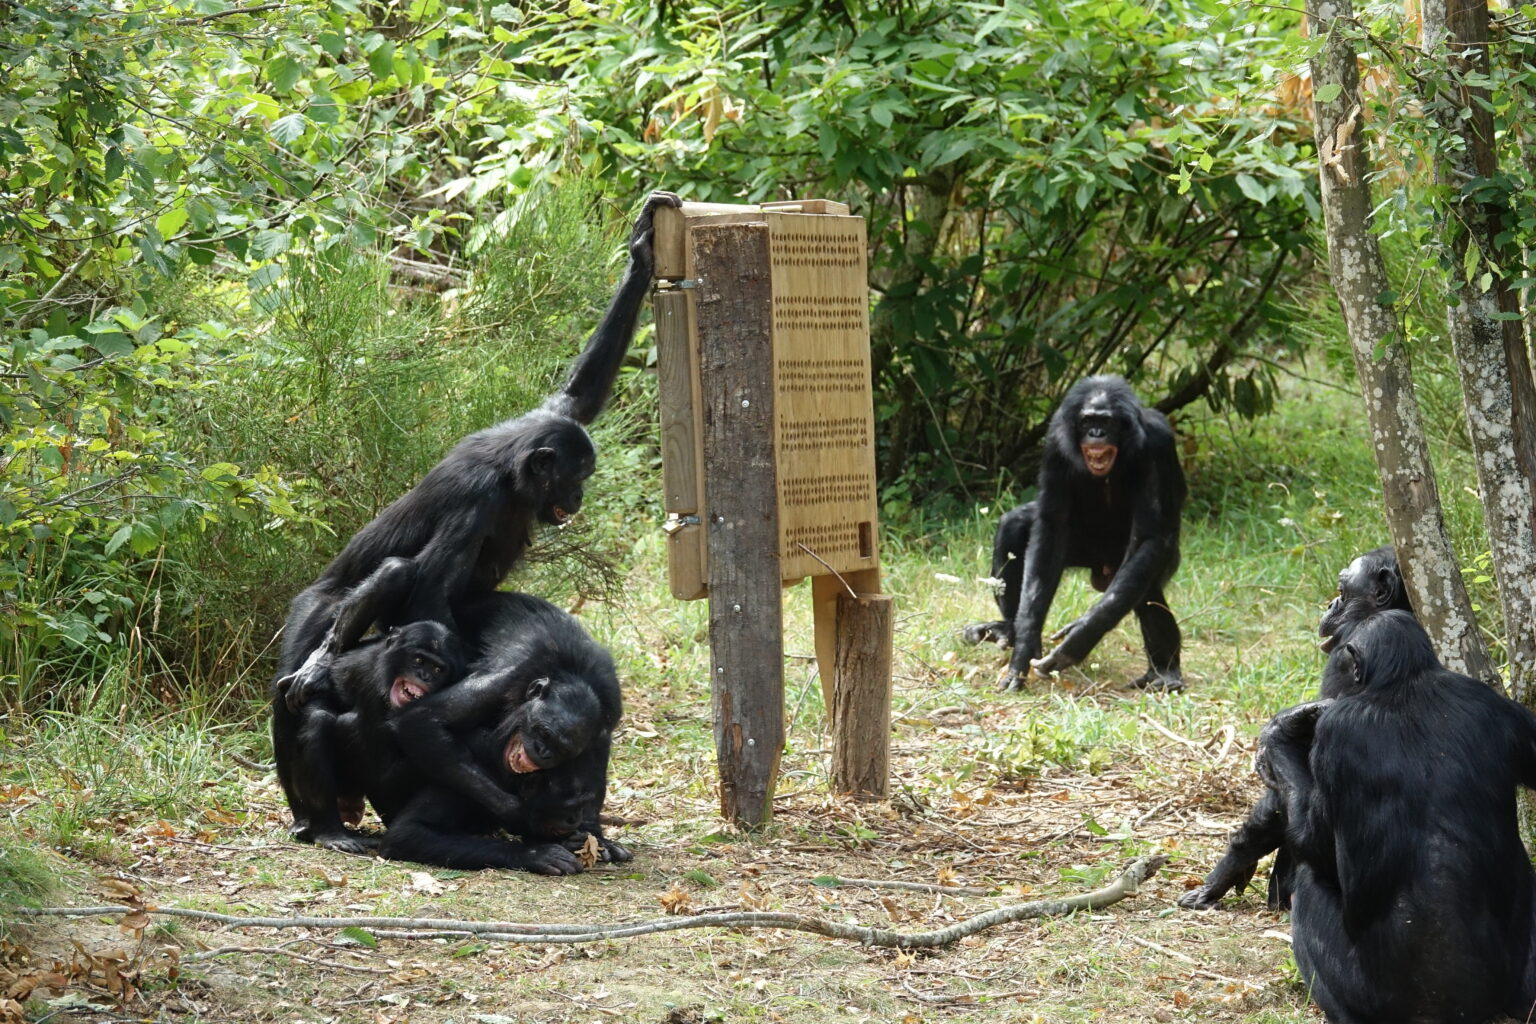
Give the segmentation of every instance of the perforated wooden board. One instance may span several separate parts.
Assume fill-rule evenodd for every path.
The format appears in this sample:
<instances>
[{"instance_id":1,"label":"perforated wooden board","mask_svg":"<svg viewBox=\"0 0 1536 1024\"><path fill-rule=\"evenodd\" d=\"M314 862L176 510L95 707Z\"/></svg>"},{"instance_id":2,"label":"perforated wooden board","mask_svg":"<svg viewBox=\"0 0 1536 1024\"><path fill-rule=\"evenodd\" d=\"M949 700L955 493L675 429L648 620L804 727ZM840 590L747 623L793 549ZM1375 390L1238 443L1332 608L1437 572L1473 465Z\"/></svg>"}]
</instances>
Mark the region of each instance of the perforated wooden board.
<instances>
[{"instance_id":1,"label":"perforated wooden board","mask_svg":"<svg viewBox=\"0 0 1536 1024\"><path fill-rule=\"evenodd\" d=\"M682 209L657 211L657 277L681 278L705 288L728 268L696 267L689 241L689 230L702 225L736 224L768 231L771 307L760 311L764 341L773 352L774 467L780 529L780 575L784 581L878 567L878 534L864 222L841 204L812 200L764 207L685 204ZM682 600L707 596L708 559L702 530L689 522L694 515L706 518L701 411L709 396L701 396L698 373L700 347L695 316L697 288L658 294L657 308L666 509L676 517L669 543L671 591Z\"/></svg>"},{"instance_id":2,"label":"perforated wooden board","mask_svg":"<svg viewBox=\"0 0 1536 1024\"><path fill-rule=\"evenodd\" d=\"M877 510L864 222L860 217L770 212L764 214L769 233L773 315L775 450L781 536L781 577L786 580L877 566Z\"/></svg>"}]
</instances>

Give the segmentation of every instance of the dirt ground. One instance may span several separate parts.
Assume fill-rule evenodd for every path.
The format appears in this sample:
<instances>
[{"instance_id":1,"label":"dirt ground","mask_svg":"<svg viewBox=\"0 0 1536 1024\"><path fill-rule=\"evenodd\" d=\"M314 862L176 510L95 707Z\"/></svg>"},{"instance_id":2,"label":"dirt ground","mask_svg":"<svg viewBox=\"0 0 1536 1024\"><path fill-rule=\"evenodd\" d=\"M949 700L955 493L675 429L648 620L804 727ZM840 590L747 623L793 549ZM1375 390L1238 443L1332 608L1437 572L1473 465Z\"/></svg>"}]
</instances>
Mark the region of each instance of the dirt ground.
<instances>
[{"instance_id":1,"label":"dirt ground","mask_svg":"<svg viewBox=\"0 0 1536 1024\"><path fill-rule=\"evenodd\" d=\"M976 684L961 701L897 717L891 800L871 805L827 796L825 749L786 750L772 827L750 837L722 826L715 803L707 700L687 714L631 696L615 757L607 812L624 822L609 831L635 851L635 861L561 879L498 871L453 872L347 856L289 842L285 807L271 771L242 763L248 793L244 807L209 807L200 822L99 822L119 837L114 859L66 851L59 863L69 907L141 903L150 913L15 921L0 955L0 987L26 1003L25 1019L0 1011L0 1020L500 1023L615 1020L674 1024L710 1021L1315 1021L1291 967L1285 918L1266 910L1258 887L1214 912L1183 912L1173 903L1211 864L1257 791L1250 740L1228 726L1190 737L1149 723L1144 701L1189 699L1105 692L1076 699L1101 704L1107 715L1144 719L1135 750L1093 770L1044 769L1014 777L995 763L996 739L1025 733L1051 688L1022 699L1002 699ZM373 916L536 923L645 921L736 910L772 910L910 932L938 929L1001 906L1086 892L1107 884L1136 856L1154 851L1172 859L1140 892L1097 912L997 926L936 951L912 953L790 931L697 929L578 944L518 944L464 937L391 937L360 929L229 927L157 916L156 907L194 908L248 917ZM924 884L926 890L831 882L830 877ZM0 812L47 796L15 791L0 796Z\"/></svg>"}]
</instances>

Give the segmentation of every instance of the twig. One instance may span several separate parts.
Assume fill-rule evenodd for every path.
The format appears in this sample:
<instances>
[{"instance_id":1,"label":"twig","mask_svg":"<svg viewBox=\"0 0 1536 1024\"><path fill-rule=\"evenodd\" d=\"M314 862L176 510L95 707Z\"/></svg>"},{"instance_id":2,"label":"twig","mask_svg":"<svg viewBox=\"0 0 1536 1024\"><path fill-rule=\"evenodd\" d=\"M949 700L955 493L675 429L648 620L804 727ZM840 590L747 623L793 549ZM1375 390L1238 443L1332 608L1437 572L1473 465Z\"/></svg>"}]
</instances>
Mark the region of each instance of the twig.
<instances>
[{"instance_id":1,"label":"twig","mask_svg":"<svg viewBox=\"0 0 1536 1024\"><path fill-rule=\"evenodd\" d=\"M270 772L275 770L275 764L260 762L245 756L237 751L230 750L229 757L238 764L251 770L263 772Z\"/></svg>"},{"instance_id":2,"label":"twig","mask_svg":"<svg viewBox=\"0 0 1536 1024\"><path fill-rule=\"evenodd\" d=\"M289 5L285 3L269 3L260 5L242 8L235 8L198 17L187 17L171 20L172 24L184 26L204 24L211 21L232 16L247 15L269 11L282 9Z\"/></svg>"},{"instance_id":3,"label":"twig","mask_svg":"<svg viewBox=\"0 0 1536 1024\"><path fill-rule=\"evenodd\" d=\"M184 962L202 961L229 954L240 953L289 957L295 960L357 972L386 975L393 973L391 970L344 963L282 949L256 946L236 946L232 945L206 951L183 958Z\"/></svg>"},{"instance_id":4,"label":"twig","mask_svg":"<svg viewBox=\"0 0 1536 1024\"><path fill-rule=\"evenodd\" d=\"M537 924L387 917L248 917L179 908L108 906L77 908L14 908L23 916L93 917L135 912L205 921L234 927L305 928L424 929L409 937L457 937L466 935L517 943L575 943L610 940L696 928L775 929L806 932L859 942L864 945L900 948L937 948L1002 924L1107 907L1130 895L1168 861L1160 855L1135 859L1113 883L1101 889L1077 896L1000 907L939 930L909 933L850 924L797 914L774 912L739 912L621 924Z\"/></svg>"},{"instance_id":5,"label":"twig","mask_svg":"<svg viewBox=\"0 0 1536 1024\"><path fill-rule=\"evenodd\" d=\"M886 880L842 877L835 876L822 876L831 879L831 887L848 886L939 893L951 895L980 896L996 895L997 890L992 888L961 886L948 886L936 883L928 883L899 880Z\"/></svg>"},{"instance_id":6,"label":"twig","mask_svg":"<svg viewBox=\"0 0 1536 1024\"><path fill-rule=\"evenodd\" d=\"M1144 722L1166 737L1200 753L1208 755L1207 748L1185 737L1176 734L1144 713L1138 716Z\"/></svg>"},{"instance_id":7,"label":"twig","mask_svg":"<svg viewBox=\"0 0 1536 1024\"><path fill-rule=\"evenodd\" d=\"M858 595L842 575L823 559L802 542L797 542L798 546L806 553L826 568L845 588L851 597L857 599Z\"/></svg>"},{"instance_id":8,"label":"twig","mask_svg":"<svg viewBox=\"0 0 1536 1024\"><path fill-rule=\"evenodd\" d=\"M1128 938L1135 943L1158 952L1163 955L1177 959L1198 967L1199 961L1187 955L1142 938L1132 934L1126 934Z\"/></svg>"}]
</instances>

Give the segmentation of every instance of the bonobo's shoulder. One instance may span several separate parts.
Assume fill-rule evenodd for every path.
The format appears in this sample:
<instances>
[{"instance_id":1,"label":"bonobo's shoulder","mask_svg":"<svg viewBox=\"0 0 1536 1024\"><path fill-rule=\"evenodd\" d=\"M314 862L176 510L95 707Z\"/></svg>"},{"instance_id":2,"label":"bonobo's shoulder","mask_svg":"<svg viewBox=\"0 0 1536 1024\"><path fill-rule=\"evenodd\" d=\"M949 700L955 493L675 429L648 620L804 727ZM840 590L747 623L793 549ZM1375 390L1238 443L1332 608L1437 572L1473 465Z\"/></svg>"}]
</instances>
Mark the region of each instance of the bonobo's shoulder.
<instances>
[{"instance_id":1,"label":"bonobo's shoulder","mask_svg":"<svg viewBox=\"0 0 1536 1024\"><path fill-rule=\"evenodd\" d=\"M1169 420L1162 412L1150 407L1143 407L1141 413L1142 424L1149 444L1158 443L1167 445L1171 447L1174 443L1175 436Z\"/></svg>"}]
</instances>

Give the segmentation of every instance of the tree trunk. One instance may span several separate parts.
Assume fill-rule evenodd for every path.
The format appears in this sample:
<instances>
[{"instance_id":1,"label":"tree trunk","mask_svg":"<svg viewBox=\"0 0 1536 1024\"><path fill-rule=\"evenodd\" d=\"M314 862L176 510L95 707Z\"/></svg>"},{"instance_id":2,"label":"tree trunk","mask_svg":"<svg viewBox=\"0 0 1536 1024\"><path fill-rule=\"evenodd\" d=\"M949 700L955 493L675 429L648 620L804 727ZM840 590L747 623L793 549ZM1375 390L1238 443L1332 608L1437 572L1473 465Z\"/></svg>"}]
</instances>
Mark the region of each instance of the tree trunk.
<instances>
[{"instance_id":1,"label":"tree trunk","mask_svg":"<svg viewBox=\"0 0 1536 1024\"><path fill-rule=\"evenodd\" d=\"M1414 608L1448 667L1494 682L1498 673L1482 641L1446 529L1396 309L1382 300L1391 289L1372 224L1367 158L1361 143L1362 122L1357 55L1352 35L1353 10L1349 0L1306 0L1306 11L1314 35L1325 41L1311 62L1315 129L1331 278L1342 309L1367 409L1389 527Z\"/></svg>"},{"instance_id":2,"label":"tree trunk","mask_svg":"<svg viewBox=\"0 0 1536 1024\"><path fill-rule=\"evenodd\" d=\"M1435 176L1448 198L1440 231L1451 271L1450 289L1456 300L1448 309L1448 324L1459 369L1470 438L1475 454L1485 523L1503 615L1511 686L1516 697L1529 706L1536 702L1536 504L1532 495L1536 474L1536 391L1515 294L1502 268L1521 265L1519 251L1499 252L1507 213L1507 194L1497 189L1476 190L1498 175L1489 90L1472 82L1488 80L1488 12L1486 0L1424 0L1423 9L1424 51L1429 73L1421 75L1426 109L1437 123Z\"/></svg>"}]
</instances>

